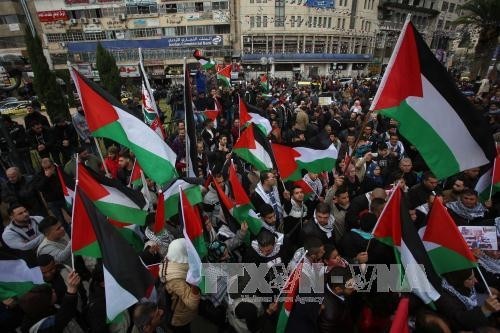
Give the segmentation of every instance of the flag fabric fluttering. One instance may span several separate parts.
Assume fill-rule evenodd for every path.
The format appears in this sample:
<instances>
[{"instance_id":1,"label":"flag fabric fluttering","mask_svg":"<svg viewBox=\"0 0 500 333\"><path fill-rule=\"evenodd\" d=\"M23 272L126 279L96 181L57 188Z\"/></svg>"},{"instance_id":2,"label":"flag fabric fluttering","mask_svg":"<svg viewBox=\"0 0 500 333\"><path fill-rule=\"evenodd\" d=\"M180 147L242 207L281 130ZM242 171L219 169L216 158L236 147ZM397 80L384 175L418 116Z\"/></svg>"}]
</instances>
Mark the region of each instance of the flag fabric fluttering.
<instances>
[{"instance_id":1,"label":"flag fabric fluttering","mask_svg":"<svg viewBox=\"0 0 500 333\"><path fill-rule=\"evenodd\" d=\"M182 210L183 233L186 243L189 267L186 279L187 282L194 285L199 286L202 281L202 277L201 272L202 268L201 259L205 257L208 251L203 235L202 220L196 207L191 205L188 199L182 190L179 187L180 195L180 203Z\"/></svg>"},{"instance_id":2,"label":"flag fabric fluttering","mask_svg":"<svg viewBox=\"0 0 500 333\"><path fill-rule=\"evenodd\" d=\"M306 200L315 195L314 189L302 178L298 180L293 182L294 185L299 187L303 190L304 196L304 200Z\"/></svg>"},{"instance_id":3,"label":"flag fabric fluttering","mask_svg":"<svg viewBox=\"0 0 500 333\"><path fill-rule=\"evenodd\" d=\"M70 66L70 72L78 92L89 128L93 136L110 139L130 149L134 154L148 177L160 185L165 184L177 176L175 168L176 155L168 145L150 128L146 124L136 117L112 96L95 83L86 78Z\"/></svg>"},{"instance_id":4,"label":"flag fabric fluttering","mask_svg":"<svg viewBox=\"0 0 500 333\"><path fill-rule=\"evenodd\" d=\"M409 297L402 297L399 303L396 311L394 315L389 333L410 333L408 322L409 312Z\"/></svg>"},{"instance_id":5,"label":"flag fabric fluttering","mask_svg":"<svg viewBox=\"0 0 500 333\"><path fill-rule=\"evenodd\" d=\"M117 231L111 224L107 222L105 216L98 212L91 200L83 192L78 189L76 195L79 196L83 206L86 211L96 236L98 245L102 254L104 277L106 308L106 316L109 321L113 320L122 312L142 299L148 296L148 292L154 283L153 279L147 268L131 246L121 237Z\"/></svg>"},{"instance_id":6,"label":"flag fabric fluttering","mask_svg":"<svg viewBox=\"0 0 500 333\"><path fill-rule=\"evenodd\" d=\"M218 81L221 81L223 86L226 87L230 87L231 85L231 76L232 66L230 65L228 65L217 71L217 77Z\"/></svg>"},{"instance_id":7,"label":"flag fabric fluttering","mask_svg":"<svg viewBox=\"0 0 500 333\"><path fill-rule=\"evenodd\" d=\"M268 78L266 74L262 74L260 77L260 84L264 93L268 93L271 89L272 88L269 82Z\"/></svg>"},{"instance_id":8,"label":"flag fabric fluttering","mask_svg":"<svg viewBox=\"0 0 500 333\"><path fill-rule=\"evenodd\" d=\"M295 268L286 282L284 289L286 291L285 300L282 305L280 312L278 316L278 320L276 329L276 333L284 333L286 330L291 311L292 312L299 289L301 273L302 273L303 262L299 262Z\"/></svg>"},{"instance_id":9,"label":"flag fabric fluttering","mask_svg":"<svg viewBox=\"0 0 500 333\"><path fill-rule=\"evenodd\" d=\"M372 234L381 242L393 247L396 259L400 266L401 278L400 280L402 288L410 290L422 299L425 304L429 304L435 301L440 297L441 281L439 277L434 269L430 259L414 225L410 218L408 204L406 199L403 195L401 187L397 186L393 191L374 228Z\"/></svg>"},{"instance_id":10,"label":"flag fabric fluttering","mask_svg":"<svg viewBox=\"0 0 500 333\"><path fill-rule=\"evenodd\" d=\"M250 105L244 101L244 99L239 96L239 111L240 127L245 128L250 123L255 124L258 129L267 137L271 133L272 129L271 125L268 119L263 116L263 111L255 107Z\"/></svg>"},{"instance_id":11,"label":"flag fabric fluttering","mask_svg":"<svg viewBox=\"0 0 500 333\"><path fill-rule=\"evenodd\" d=\"M69 209L72 207L74 194L75 184L74 180L70 177L62 170L60 166L56 166L56 168L58 176L62 189L62 190L66 204Z\"/></svg>"},{"instance_id":12,"label":"flag fabric fluttering","mask_svg":"<svg viewBox=\"0 0 500 333\"><path fill-rule=\"evenodd\" d=\"M180 197L179 187L181 187L189 201L191 205L195 205L202 202L202 197L200 185L195 183L191 183L189 179L178 179L173 182L162 189L164 198L165 212L165 217L166 219L170 218L179 213L179 195ZM160 203L159 199L157 203Z\"/></svg>"},{"instance_id":13,"label":"flag fabric fluttering","mask_svg":"<svg viewBox=\"0 0 500 333\"><path fill-rule=\"evenodd\" d=\"M101 176L86 167L81 163L77 169L77 175L78 185L94 203L100 212L111 219L119 221L123 223L130 223L144 225L147 214L147 204L143 195L139 192L125 186L116 180Z\"/></svg>"},{"instance_id":14,"label":"flag fabric fluttering","mask_svg":"<svg viewBox=\"0 0 500 333\"><path fill-rule=\"evenodd\" d=\"M0 255L0 302L10 298L19 297L31 290L36 285L45 284L40 267L30 267L25 260L21 259L9 254L2 252Z\"/></svg>"},{"instance_id":15,"label":"flag fabric fluttering","mask_svg":"<svg viewBox=\"0 0 500 333\"><path fill-rule=\"evenodd\" d=\"M141 84L142 94L142 109L144 118L144 122L163 140L165 140L166 136L160 117L159 111L155 100L154 95L150 87L148 79L141 59L139 64L139 68L142 80L142 86Z\"/></svg>"},{"instance_id":16,"label":"flag fabric fluttering","mask_svg":"<svg viewBox=\"0 0 500 333\"><path fill-rule=\"evenodd\" d=\"M193 109L192 94L191 86L189 77L190 75L187 65L185 63L184 80L184 91L185 113L185 122L186 134L185 138L186 142L186 153L185 162L187 163L186 174L187 177L196 177L197 164L196 133L196 127Z\"/></svg>"},{"instance_id":17,"label":"flag fabric fluttering","mask_svg":"<svg viewBox=\"0 0 500 333\"><path fill-rule=\"evenodd\" d=\"M141 186L142 182L141 181L141 175L142 169L137 161L138 160L135 160L133 166L129 180L129 186L133 188L137 188Z\"/></svg>"},{"instance_id":18,"label":"flag fabric fluttering","mask_svg":"<svg viewBox=\"0 0 500 333\"><path fill-rule=\"evenodd\" d=\"M481 168L483 172L481 173L477 182L475 186L475 190L478 194L480 201L483 202L488 200L497 193L500 192L500 145L497 145L496 150L497 150L497 154L493 163L493 164L486 168Z\"/></svg>"},{"instance_id":19,"label":"flag fabric fluttering","mask_svg":"<svg viewBox=\"0 0 500 333\"><path fill-rule=\"evenodd\" d=\"M166 218L165 217L165 205L160 203L165 203L164 202L164 196L163 192L159 191L157 202L160 204L157 205L157 209L155 215L155 223L153 227L153 232L155 233L159 233L164 227Z\"/></svg>"},{"instance_id":20,"label":"flag fabric fluttering","mask_svg":"<svg viewBox=\"0 0 500 333\"><path fill-rule=\"evenodd\" d=\"M213 59L208 58L202 55L202 53L200 50L196 49L193 54L193 56L200 64L202 68L206 70L211 69L212 69L215 67L216 63Z\"/></svg>"},{"instance_id":21,"label":"flag fabric fluttering","mask_svg":"<svg viewBox=\"0 0 500 333\"><path fill-rule=\"evenodd\" d=\"M433 202L430 212L429 212L426 226L418 231L422 236L422 240L435 270L438 274L442 274L454 271L466 269L471 269L477 267L477 261L456 225L454 221L443 204L441 198L436 197Z\"/></svg>"},{"instance_id":22,"label":"flag fabric fluttering","mask_svg":"<svg viewBox=\"0 0 500 333\"><path fill-rule=\"evenodd\" d=\"M271 144L280 177L285 181L294 181L302 178L301 170L305 169L309 172L320 173L326 171L330 171L335 167L338 155L337 150L333 144L326 149L322 150L314 149L306 147L290 147L278 144Z\"/></svg>"},{"instance_id":23,"label":"flag fabric fluttering","mask_svg":"<svg viewBox=\"0 0 500 333\"><path fill-rule=\"evenodd\" d=\"M477 112L470 112L473 107L464 95L459 91L447 71L438 61L412 23L407 18L370 109L384 116L398 121L400 133L417 149L431 170L440 180L464 170L490 163L495 158L495 148L491 133L487 130L488 126L483 116Z\"/></svg>"},{"instance_id":24,"label":"flag fabric fluttering","mask_svg":"<svg viewBox=\"0 0 500 333\"><path fill-rule=\"evenodd\" d=\"M262 171L273 169L275 166L274 158L271 147L268 140L262 135L261 131L257 129L255 125L252 123L242 131L240 136L235 144L233 148L233 152L256 168L257 170Z\"/></svg>"}]
</instances>

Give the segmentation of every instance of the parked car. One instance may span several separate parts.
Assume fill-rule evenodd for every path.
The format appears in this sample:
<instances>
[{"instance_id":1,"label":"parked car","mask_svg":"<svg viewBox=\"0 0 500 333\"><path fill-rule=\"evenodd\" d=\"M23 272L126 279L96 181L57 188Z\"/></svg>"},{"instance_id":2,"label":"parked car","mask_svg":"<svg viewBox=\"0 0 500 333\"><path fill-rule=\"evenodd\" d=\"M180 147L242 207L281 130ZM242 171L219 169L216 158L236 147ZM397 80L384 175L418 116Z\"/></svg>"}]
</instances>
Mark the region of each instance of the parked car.
<instances>
[{"instance_id":1,"label":"parked car","mask_svg":"<svg viewBox=\"0 0 500 333\"><path fill-rule=\"evenodd\" d=\"M5 115L23 115L27 114L27 109L30 105L31 107L31 101L22 100L24 101L13 101L3 104L5 105L0 106L0 114ZM45 105L41 104L41 110L45 112L46 108Z\"/></svg>"}]
</instances>

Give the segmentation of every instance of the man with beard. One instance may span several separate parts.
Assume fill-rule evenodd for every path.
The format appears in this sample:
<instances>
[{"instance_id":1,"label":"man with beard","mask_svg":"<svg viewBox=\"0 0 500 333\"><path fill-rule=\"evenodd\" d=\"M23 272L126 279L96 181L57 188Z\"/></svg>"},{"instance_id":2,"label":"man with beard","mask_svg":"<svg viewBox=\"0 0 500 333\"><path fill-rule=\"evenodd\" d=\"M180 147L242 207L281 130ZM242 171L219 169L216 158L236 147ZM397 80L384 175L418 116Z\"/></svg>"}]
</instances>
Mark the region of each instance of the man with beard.
<instances>
[{"instance_id":1,"label":"man with beard","mask_svg":"<svg viewBox=\"0 0 500 333\"><path fill-rule=\"evenodd\" d=\"M447 204L450 214L457 226L470 225L493 225L493 218L496 217L494 208L493 209L491 200L487 200L484 205L478 201L478 196L477 192L471 189L465 189L462 193L459 200Z\"/></svg>"},{"instance_id":2,"label":"man with beard","mask_svg":"<svg viewBox=\"0 0 500 333\"><path fill-rule=\"evenodd\" d=\"M443 200L444 204L451 202L459 200L460 196L465 189L465 187L463 177L459 176L454 181L451 189L445 190L442 192Z\"/></svg>"},{"instance_id":3,"label":"man with beard","mask_svg":"<svg viewBox=\"0 0 500 333\"><path fill-rule=\"evenodd\" d=\"M310 237L315 237L321 240L322 244L330 244L335 245L334 224L335 220L331 212L330 206L324 202L320 202L316 207L312 221L304 225L301 232L300 237L300 244L304 244L305 240Z\"/></svg>"}]
</instances>

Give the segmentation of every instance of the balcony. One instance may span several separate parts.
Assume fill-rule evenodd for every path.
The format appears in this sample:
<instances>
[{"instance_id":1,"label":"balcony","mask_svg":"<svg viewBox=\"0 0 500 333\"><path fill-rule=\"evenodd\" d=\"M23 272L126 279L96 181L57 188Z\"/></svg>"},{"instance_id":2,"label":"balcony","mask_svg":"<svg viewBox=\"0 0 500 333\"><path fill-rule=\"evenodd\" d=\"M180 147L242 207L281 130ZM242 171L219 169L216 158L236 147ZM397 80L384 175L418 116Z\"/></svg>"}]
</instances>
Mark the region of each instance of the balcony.
<instances>
[{"instance_id":1,"label":"balcony","mask_svg":"<svg viewBox=\"0 0 500 333\"><path fill-rule=\"evenodd\" d=\"M439 15L440 12L438 10L434 9L427 8L419 6L415 6L407 4L396 2L398 1L381 1L381 2L378 7L380 11L385 12L384 14L393 10L404 10L408 11L412 13L420 13L427 14L432 17Z\"/></svg>"},{"instance_id":2,"label":"balcony","mask_svg":"<svg viewBox=\"0 0 500 333\"><path fill-rule=\"evenodd\" d=\"M12 24L4 24L0 25L0 37L6 37L23 36L26 28L26 25L22 23L14 23Z\"/></svg>"}]
</instances>

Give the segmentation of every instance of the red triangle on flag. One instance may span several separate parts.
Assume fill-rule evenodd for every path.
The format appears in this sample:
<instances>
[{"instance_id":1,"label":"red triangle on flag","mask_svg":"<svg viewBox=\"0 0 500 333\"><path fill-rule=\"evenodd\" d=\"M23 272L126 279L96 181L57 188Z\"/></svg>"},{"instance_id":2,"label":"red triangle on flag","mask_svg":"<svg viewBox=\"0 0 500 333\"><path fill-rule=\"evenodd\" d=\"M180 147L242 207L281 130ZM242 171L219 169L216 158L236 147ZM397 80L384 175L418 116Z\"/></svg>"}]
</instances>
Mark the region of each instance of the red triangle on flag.
<instances>
[{"instance_id":1,"label":"red triangle on flag","mask_svg":"<svg viewBox=\"0 0 500 333\"><path fill-rule=\"evenodd\" d=\"M158 201L155 217L155 223L153 227L153 231L154 233L158 233L164 228L165 222L165 211L164 196L163 192L160 192L158 196L157 203Z\"/></svg>"},{"instance_id":2,"label":"red triangle on flag","mask_svg":"<svg viewBox=\"0 0 500 333\"><path fill-rule=\"evenodd\" d=\"M240 127L244 127L247 123L251 121L252 118L250 116L248 112L248 109L245 102L244 101L240 95L239 100L239 111Z\"/></svg>"},{"instance_id":3,"label":"red triangle on flag","mask_svg":"<svg viewBox=\"0 0 500 333\"><path fill-rule=\"evenodd\" d=\"M402 196L400 187L396 187L385 206L373 230L372 234L381 241L392 246L400 246L402 237L401 226L401 206Z\"/></svg>"},{"instance_id":4,"label":"red triangle on flag","mask_svg":"<svg viewBox=\"0 0 500 333\"><path fill-rule=\"evenodd\" d=\"M298 165L295 158L302 156L296 150L290 147L282 145L276 144L272 144L272 148L276 162L280 177L286 179L292 175L298 169Z\"/></svg>"},{"instance_id":5,"label":"red triangle on flag","mask_svg":"<svg viewBox=\"0 0 500 333\"><path fill-rule=\"evenodd\" d=\"M256 145L254 133L252 124L242 131L240 136L233 148L234 149L256 149Z\"/></svg>"},{"instance_id":6,"label":"red triangle on flag","mask_svg":"<svg viewBox=\"0 0 500 333\"><path fill-rule=\"evenodd\" d=\"M217 72L218 75L222 75L230 79L231 78L232 66L230 65L228 65Z\"/></svg>"},{"instance_id":7,"label":"red triangle on flag","mask_svg":"<svg viewBox=\"0 0 500 333\"><path fill-rule=\"evenodd\" d=\"M180 193L182 197L182 206L183 220L185 224L186 232L189 238L193 240L198 237L202 236L203 232L202 227L202 222L200 217L199 212L196 207L191 206L187 197L181 189Z\"/></svg>"},{"instance_id":8,"label":"red triangle on flag","mask_svg":"<svg viewBox=\"0 0 500 333\"><path fill-rule=\"evenodd\" d=\"M233 196L237 205L245 205L250 204L250 200L238 178L237 175L235 166L233 162L231 162L231 164L229 168L229 180L231 187Z\"/></svg>"}]
</instances>

